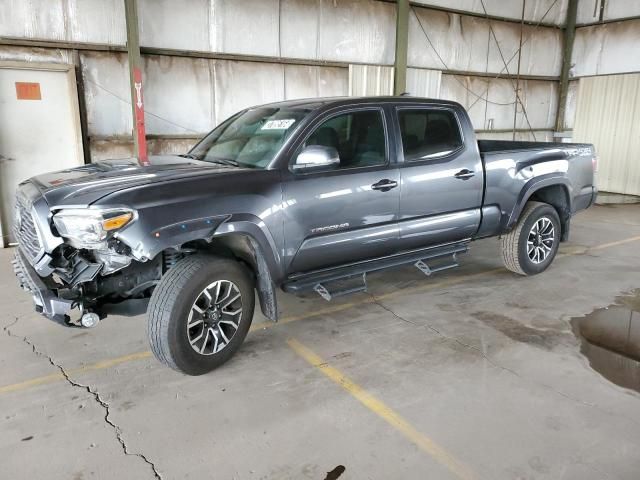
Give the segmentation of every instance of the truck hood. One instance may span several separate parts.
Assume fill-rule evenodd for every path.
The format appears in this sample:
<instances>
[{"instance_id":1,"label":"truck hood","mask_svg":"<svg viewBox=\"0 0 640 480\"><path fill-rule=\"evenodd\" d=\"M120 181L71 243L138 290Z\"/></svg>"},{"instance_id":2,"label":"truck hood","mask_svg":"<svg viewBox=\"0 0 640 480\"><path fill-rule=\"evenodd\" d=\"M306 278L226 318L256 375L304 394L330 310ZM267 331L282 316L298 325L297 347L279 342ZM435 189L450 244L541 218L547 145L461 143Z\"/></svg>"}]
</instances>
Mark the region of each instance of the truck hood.
<instances>
[{"instance_id":1,"label":"truck hood","mask_svg":"<svg viewBox=\"0 0 640 480\"><path fill-rule=\"evenodd\" d=\"M36 176L28 180L36 186L44 196L50 207L63 206L86 206L111 193L124 189L152 183L156 183L193 176L201 177L205 175L223 175L245 169L171 155L150 157L150 166L140 166L135 158L102 161L75 168L48 173Z\"/></svg>"}]
</instances>

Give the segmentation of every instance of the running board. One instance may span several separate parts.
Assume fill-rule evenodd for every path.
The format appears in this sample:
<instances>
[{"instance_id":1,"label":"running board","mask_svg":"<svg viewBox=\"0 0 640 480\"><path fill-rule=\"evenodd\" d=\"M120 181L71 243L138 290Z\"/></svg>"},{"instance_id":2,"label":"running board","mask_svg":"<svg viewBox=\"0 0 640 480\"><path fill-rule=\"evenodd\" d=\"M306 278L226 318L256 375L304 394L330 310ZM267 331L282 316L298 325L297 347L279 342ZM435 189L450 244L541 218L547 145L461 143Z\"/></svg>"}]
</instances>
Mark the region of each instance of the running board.
<instances>
[{"instance_id":1,"label":"running board","mask_svg":"<svg viewBox=\"0 0 640 480\"><path fill-rule=\"evenodd\" d=\"M282 287L286 292L295 293L311 290L316 291L319 295L328 300L335 297L366 290L366 274L372 272L405 265L412 264L418 268L426 275L458 266L457 255L468 251L468 242L464 242L447 246L418 250L349 265L316 271L292 276ZM332 292L326 285L331 282L353 278L358 276L362 276L362 283L357 287ZM438 264L441 259L449 261L443 265ZM436 266L431 262L437 261Z\"/></svg>"},{"instance_id":2,"label":"running board","mask_svg":"<svg viewBox=\"0 0 640 480\"><path fill-rule=\"evenodd\" d=\"M327 301L331 301L332 299L354 293L363 292L367 292L366 273L362 273L360 277L361 283L355 286L347 288L331 291L328 286L321 283L317 283L312 289Z\"/></svg>"},{"instance_id":3,"label":"running board","mask_svg":"<svg viewBox=\"0 0 640 480\"><path fill-rule=\"evenodd\" d=\"M413 264L423 273L427 276L429 276L437 272L449 269L458 267L459 265L457 261L457 254L453 253L451 256L451 263L443 265L439 265L436 267L430 267L425 261L421 259Z\"/></svg>"}]
</instances>

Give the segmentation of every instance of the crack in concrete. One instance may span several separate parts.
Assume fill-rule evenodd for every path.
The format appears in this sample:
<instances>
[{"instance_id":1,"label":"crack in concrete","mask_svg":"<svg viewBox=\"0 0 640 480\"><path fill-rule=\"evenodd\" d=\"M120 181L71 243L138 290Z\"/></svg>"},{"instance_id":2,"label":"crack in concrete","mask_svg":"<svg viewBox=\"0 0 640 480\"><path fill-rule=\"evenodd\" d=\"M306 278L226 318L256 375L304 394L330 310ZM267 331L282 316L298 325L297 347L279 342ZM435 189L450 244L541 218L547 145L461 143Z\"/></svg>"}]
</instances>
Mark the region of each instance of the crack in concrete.
<instances>
[{"instance_id":1,"label":"crack in concrete","mask_svg":"<svg viewBox=\"0 0 640 480\"><path fill-rule=\"evenodd\" d=\"M97 404L101 406L105 411L104 420L114 431L117 439L120 444L125 455L138 457L151 467L155 479L162 480L162 476L157 469L154 463L141 453L130 452L128 447L122 435L122 431L120 427L110 419L110 405L105 401L101 397L97 390L93 390L90 386L79 383L70 378L63 366L55 362L52 357L38 350L34 343L29 340L26 336L20 336L13 333L10 329L20 320L17 316L13 322L3 327L8 336L14 338L21 340L26 344L31 347L33 353L47 360L51 365L59 370L67 383L74 387L82 389L92 395Z\"/></svg>"},{"instance_id":2,"label":"crack in concrete","mask_svg":"<svg viewBox=\"0 0 640 480\"><path fill-rule=\"evenodd\" d=\"M584 401L554 388L550 385L525 378L518 372L510 368L497 363L487 356L486 353L476 346L466 343L454 337L449 336L441 332L429 324L422 325L406 319L382 303L374 294L368 292L374 303L400 320L417 327L422 327L432 331L442 338L452 341L460 345L477 353L487 361L492 366L510 373L523 381L529 382L542 387L560 396L584 406L594 408L606 414L617 416L624 419L629 420L637 425L639 423L635 420L619 413L609 411L601 407L596 404Z\"/></svg>"}]
</instances>

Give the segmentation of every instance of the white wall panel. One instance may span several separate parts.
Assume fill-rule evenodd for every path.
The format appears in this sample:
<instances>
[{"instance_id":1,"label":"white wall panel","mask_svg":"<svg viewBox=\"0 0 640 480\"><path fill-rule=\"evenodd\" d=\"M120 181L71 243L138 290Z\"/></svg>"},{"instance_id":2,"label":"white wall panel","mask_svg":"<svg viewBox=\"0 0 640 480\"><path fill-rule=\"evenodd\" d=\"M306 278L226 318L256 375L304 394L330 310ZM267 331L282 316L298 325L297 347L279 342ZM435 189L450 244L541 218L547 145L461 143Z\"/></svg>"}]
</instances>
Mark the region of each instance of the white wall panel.
<instances>
[{"instance_id":1,"label":"white wall panel","mask_svg":"<svg viewBox=\"0 0 640 480\"><path fill-rule=\"evenodd\" d=\"M144 46L202 51L210 51L210 36L209 32L210 6L209 0L138 0L140 44Z\"/></svg>"},{"instance_id":2,"label":"white wall panel","mask_svg":"<svg viewBox=\"0 0 640 480\"><path fill-rule=\"evenodd\" d=\"M285 57L374 64L393 64L395 44L395 4L371 0L282 0L281 8L280 37L281 54Z\"/></svg>"},{"instance_id":3,"label":"white wall panel","mask_svg":"<svg viewBox=\"0 0 640 480\"><path fill-rule=\"evenodd\" d=\"M498 129L513 128L513 112L515 96L512 88L505 85L506 80L491 81L487 78L477 77L467 77L442 74L441 98L456 101L463 105L468 110L474 129L484 129L492 127ZM488 98L493 103L484 102Z\"/></svg>"},{"instance_id":4,"label":"white wall panel","mask_svg":"<svg viewBox=\"0 0 640 480\"><path fill-rule=\"evenodd\" d=\"M557 111L557 106L558 84L555 82L544 81L520 80L521 99L527 114L528 122L520 105L518 105L518 112L516 124L516 128L524 129L529 127L529 122L532 128L546 128L553 129L555 125L555 119Z\"/></svg>"},{"instance_id":5,"label":"white wall panel","mask_svg":"<svg viewBox=\"0 0 640 480\"><path fill-rule=\"evenodd\" d=\"M348 93L348 68L330 67L302 66L298 65L284 65L285 85L285 99L295 99L321 97L346 96Z\"/></svg>"},{"instance_id":6,"label":"white wall panel","mask_svg":"<svg viewBox=\"0 0 640 480\"><path fill-rule=\"evenodd\" d=\"M126 32L124 14L124 2L120 0L1 0L0 5L0 36L66 41L72 41L124 45L126 41Z\"/></svg>"},{"instance_id":7,"label":"white wall panel","mask_svg":"<svg viewBox=\"0 0 640 480\"><path fill-rule=\"evenodd\" d=\"M60 63L73 64L73 59L72 53L70 50L58 49L48 49L24 47L0 46L0 60L6 60L30 62L37 62Z\"/></svg>"},{"instance_id":8,"label":"white wall panel","mask_svg":"<svg viewBox=\"0 0 640 480\"><path fill-rule=\"evenodd\" d=\"M574 80L569 82L568 86L567 97L567 101L566 105L564 123L563 128L568 129L572 129L574 126L575 120L579 80Z\"/></svg>"},{"instance_id":9,"label":"white wall panel","mask_svg":"<svg viewBox=\"0 0 640 480\"><path fill-rule=\"evenodd\" d=\"M278 0L210 0L213 16L211 27L212 50L220 52L272 56L279 56L279 17Z\"/></svg>"},{"instance_id":10,"label":"white wall panel","mask_svg":"<svg viewBox=\"0 0 640 480\"><path fill-rule=\"evenodd\" d=\"M318 59L374 64L393 64L394 60L395 40L395 5L389 3L370 0L320 0L319 24ZM301 31L297 33L303 35L308 33Z\"/></svg>"},{"instance_id":11,"label":"white wall panel","mask_svg":"<svg viewBox=\"0 0 640 480\"><path fill-rule=\"evenodd\" d=\"M573 141L580 142L594 143L599 159L599 168L597 178L598 187L602 191L625 194L640 195L640 74L627 74L584 78L580 79L575 125L573 131Z\"/></svg>"},{"instance_id":12,"label":"white wall panel","mask_svg":"<svg viewBox=\"0 0 640 480\"><path fill-rule=\"evenodd\" d=\"M640 2L637 0L606 0L604 3L605 6L603 16L603 20L612 20L636 16L640 16ZM600 19L600 8L603 0L582 0L578 2L577 23L580 24L598 22Z\"/></svg>"},{"instance_id":13,"label":"white wall panel","mask_svg":"<svg viewBox=\"0 0 640 480\"><path fill-rule=\"evenodd\" d=\"M210 69L211 60L162 56L150 56L144 58L145 86L146 131L151 134L182 134L203 133L212 129L214 125L214 92L212 68Z\"/></svg>"},{"instance_id":14,"label":"white wall panel","mask_svg":"<svg viewBox=\"0 0 640 480\"><path fill-rule=\"evenodd\" d=\"M610 20L640 15L640 2L637 0L606 0L605 4L604 19L606 20ZM585 1L586 7L591 2Z\"/></svg>"},{"instance_id":15,"label":"white wall panel","mask_svg":"<svg viewBox=\"0 0 640 480\"><path fill-rule=\"evenodd\" d=\"M66 13L68 24L68 40L80 42L99 43L114 45L126 45L126 26L123 0L67 0L68 9Z\"/></svg>"},{"instance_id":16,"label":"white wall panel","mask_svg":"<svg viewBox=\"0 0 640 480\"><path fill-rule=\"evenodd\" d=\"M6 36L60 40L65 40L67 36L64 11L64 0L4 0L0 5L0 36Z\"/></svg>"},{"instance_id":17,"label":"white wall panel","mask_svg":"<svg viewBox=\"0 0 640 480\"><path fill-rule=\"evenodd\" d=\"M347 62L392 64L394 59L395 37L395 8L394 4L370 0L258 0L140 0L141 44L145 46L238 54L323 60Z\"/></svg>"},{"instance_id":18,"label":"white wall panel","mask_svg":"<svg viewBox=\"0 0 640 480\"><path fill-rule=\"evenodd\" d=\"M545 18L544 16L544 23L552 23L557 25L561 25L565 22L567 4L567 0L560 0L554 3L554 0L526 0L524 19L528 21L538 22L545 14L549 10ZM522 15L522 0L484 0L484 5L489 15L520 20ZM481 0L417 0L417 2L426 6L433 6L455 10L465 11L483 15L485 14Z\"/></svg>"},{"instance_id":19,"label":"white wall panel","mask_svg":"<svg viewBox=\"0 0 640 480\"><path fill-rule=\"evenodd\" d=\"M280 24L280 35L283 55L292 58L303 58L318 59L318 49L321 2L320 0L281 0L281 6L282 20Z\"/></svg>"},{"instance_id":20,"label":"white wall panel","mask_svg":"<svg viewBox=\"0 0 640 480\"><path fill-rule=\"evenodd\" d=\"M82 61L89 135L109 136L114 135L130 135L132 130L128 65L126 54L120 53L86 53L81 54Z\"/></svg>"},{"instance_id":21,"label":"white wall panel","mask_svg":"<svg viewBox=\"0 0 640 480\"><path fill-rule=\"evenodd\" d=\"M349 96L384 96L393 95L394 85L394 67L366 65L349 65Z\"/></svg>"},{"instance_id":22,"label":"white wall panel","mask_svg":"<svg viewBox=\"0 0 640 480\"><path fill-rule=\"evenodd\" d=\"M516 132L515 141L527 141L550 142L556 141L553 135L553 131L549 130L550 131L522 132ZM513 140L513 136L512 132L480 132L476 134L477 139L490 140L505 140L509 141Z\"/></svg>"},{"instance_id":23,"label":"white wall panel","mask_svg":"<svg viewBox=\"0 0 640 480\"><path fill-rule=\"evenodd\" d=\"M215 114L216 122L220 123L233 114L247 107L275 101L284 100L284 70L282 65L256 62L232 61L215 61Z\"/></svg>"},{"instance_id":24,"label":"white wall panel","mask_svg":"<svg viewBox=\"0 0 640 480\"><path fill-rule=\"evenodd\" d=\"M514 90L515 80L464 76L442 74L441 98L459 102L468 110L474 129L512 129L516 97ZM557 83L550 81L528 81L520 80L521 99L526 110L531 127L535 129L546 128L552 129L554 124L557 105ZM516 129L525 129L530 127L519 104L516 119Z\"/></svg>"},{"instance_id":25,"label":"white wall panel","mask_svg":"<svg viewBox=\"0 0 640 480\"><path fill-rule=\"evenodd\" d=\"M509 73L517 73L518 52L521 25L494 21L489 22L485 19L421 8L417 8L410 14L409 25L409 41L408 62L411 66L428 68L497 73L506 73L505 62L507 63ZM523 43L521 63L521 74L555 76L559 75L561 64L562 37L560 29L550 28L537 28L524 25L523 30ZM489 32L489 23L493 28L498 43ZM422 27L431 41L433 48L425 36Z\"/></svg>"},{"instance_id":26,"label":"white wall panel","mask_svg":"<svg viewBox=\"0 0 640 480\"><path fill-rule=\"evenodd\" d=\"M442 75L441 71L437 70L432 70L412 68L408 68L407 71L406 85L406 90L410 95L414 96L430 98L440 98L440 91Z\"/></svg>"},{"instance_id":27,"label":"white wall panel","mask_svg":"<svg viewBox=\"0 0 640 480\"><path fill-rule=\"evenodd\" d=\"M577 29L572 58L572 76L596 75L620 73L640 71L640 55L638 51L640 44L640 19L580 28Z\"/></svg>"}]
</instances>

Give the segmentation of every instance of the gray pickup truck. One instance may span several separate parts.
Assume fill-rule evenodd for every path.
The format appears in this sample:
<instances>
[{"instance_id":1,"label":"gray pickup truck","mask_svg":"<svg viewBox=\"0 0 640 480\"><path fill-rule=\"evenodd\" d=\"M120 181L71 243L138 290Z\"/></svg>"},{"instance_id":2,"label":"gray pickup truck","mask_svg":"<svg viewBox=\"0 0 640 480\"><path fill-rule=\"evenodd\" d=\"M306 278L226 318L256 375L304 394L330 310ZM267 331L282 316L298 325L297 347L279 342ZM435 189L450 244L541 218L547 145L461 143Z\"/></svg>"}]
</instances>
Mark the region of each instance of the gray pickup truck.
<instances>
[{"instance_id":1,"label":"gray pickup truck","mask_svg":"<svg viewBox=\"0 0 640 480\"><path fill-rule=\"evenodd\" d=\"M93 326L112 309L148 299L148 335L155 357L170 367L191 375L204 374L225 362L238 350L252 323L256 291L263 314L275 322L278 318L276 286L288 292L316 291L325 299L366 289L366 273L411 263L427 274L457 266L457 255L467 251L471 240L500 235L504 264L520 275L538 274L550 265L561 241L568 239L571 216L594 203L596 158L592 144L477 141L469 118L462 106L454 102L405 97L327 98L288 101L245 109L219 125L186 155L151 157L152 166L140 167L134 159L105 161L35 177L20 184L17 194L15 234L20 245L13 264L20 282L33 296L38 312L63 324ZM72 308L80 309L79 321L69 319Z\"/></svg>"}]
</instances>

